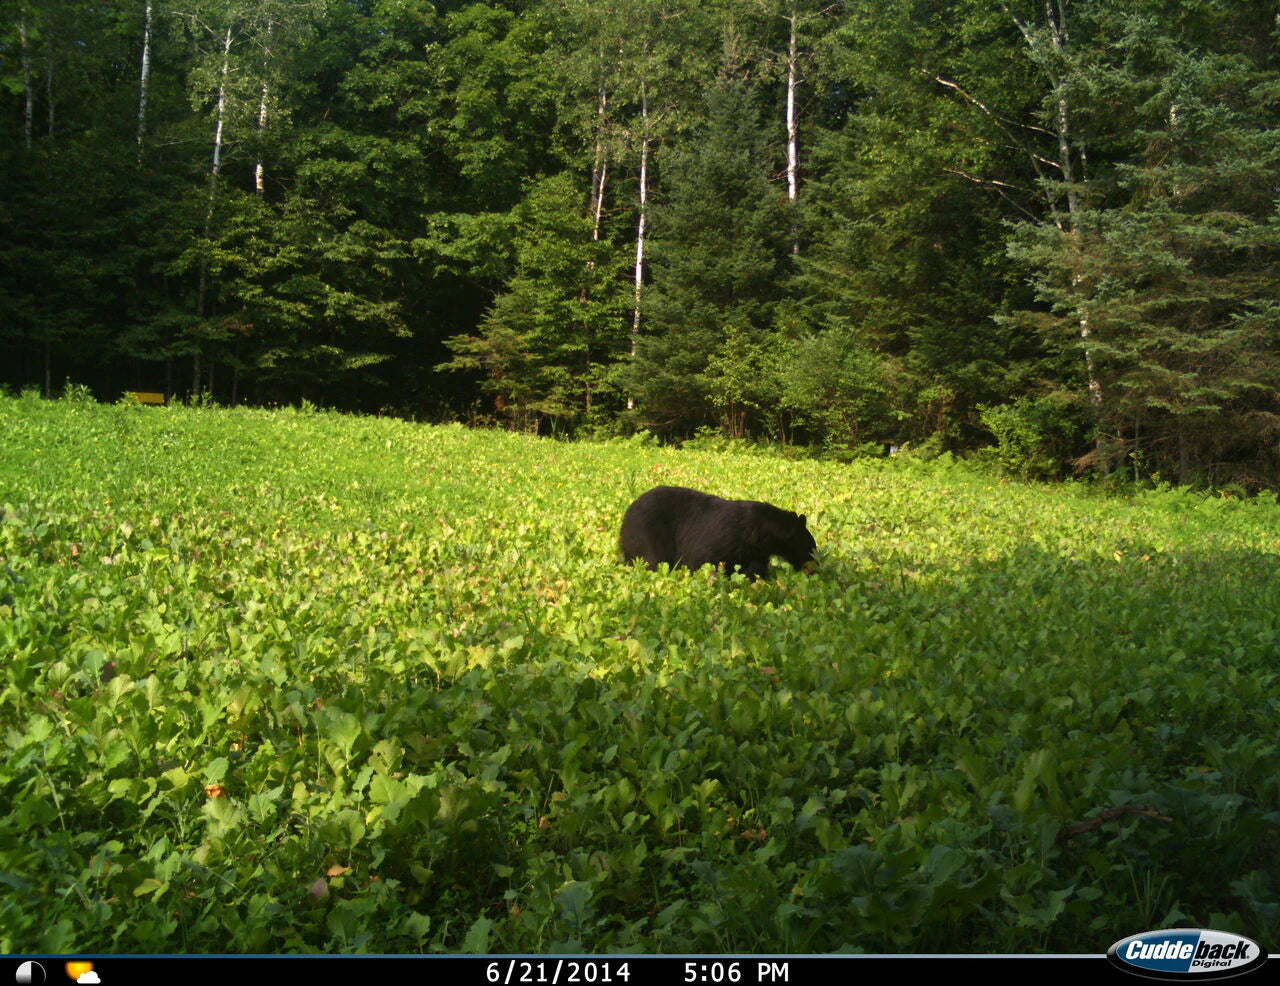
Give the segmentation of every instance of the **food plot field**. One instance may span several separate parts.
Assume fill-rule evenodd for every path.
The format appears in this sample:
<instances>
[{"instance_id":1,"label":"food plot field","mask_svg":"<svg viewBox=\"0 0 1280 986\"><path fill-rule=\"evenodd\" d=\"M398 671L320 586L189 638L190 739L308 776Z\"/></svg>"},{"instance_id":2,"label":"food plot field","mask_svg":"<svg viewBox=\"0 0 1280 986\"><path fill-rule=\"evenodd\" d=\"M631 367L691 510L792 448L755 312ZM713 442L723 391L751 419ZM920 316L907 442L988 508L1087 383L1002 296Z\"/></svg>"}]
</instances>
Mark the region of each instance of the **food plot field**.
<instances>
[{"instance_id":1,"label":"food plot field","mask_svg":"<svg viewBox=\"0 0 1280 986\"><path fill-rule=\"evenodd\" d=\"M311 412L110 406L0 396L0 950L7 952L817 952L1100 952L1123 935L1180 924L1239 931L1274 949L1280 942L1280 517L1276 503L1161 491L1119 498L1076 486L1021 485L943 462L832 463L661 449L638 443L583 444ZM636 495L660 483L767 501L805 515L818 544L819 573L809 577L778 562L768 580L620 564L620 516Z\"/></svg>"}]
</instances>

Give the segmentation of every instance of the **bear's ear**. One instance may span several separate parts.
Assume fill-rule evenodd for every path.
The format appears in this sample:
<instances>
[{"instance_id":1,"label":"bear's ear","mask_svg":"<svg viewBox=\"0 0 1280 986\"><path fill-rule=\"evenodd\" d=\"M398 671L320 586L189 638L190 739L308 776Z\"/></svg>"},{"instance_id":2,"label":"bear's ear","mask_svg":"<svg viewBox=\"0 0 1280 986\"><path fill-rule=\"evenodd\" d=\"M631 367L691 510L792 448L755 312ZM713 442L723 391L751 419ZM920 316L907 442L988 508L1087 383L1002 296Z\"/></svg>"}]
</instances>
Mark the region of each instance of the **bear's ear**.
<instances>
[{"instance_id":1,"label":"bear's ear","mask_svg":"<svg viewBox=\"0 0 1280 986\"><path fill-rule=\"evenodd\" d=\"M806 519L805 515L801 514L802 515L798 515L798 521L801 526L806 526Z\"/></svg>"}]
</instances>

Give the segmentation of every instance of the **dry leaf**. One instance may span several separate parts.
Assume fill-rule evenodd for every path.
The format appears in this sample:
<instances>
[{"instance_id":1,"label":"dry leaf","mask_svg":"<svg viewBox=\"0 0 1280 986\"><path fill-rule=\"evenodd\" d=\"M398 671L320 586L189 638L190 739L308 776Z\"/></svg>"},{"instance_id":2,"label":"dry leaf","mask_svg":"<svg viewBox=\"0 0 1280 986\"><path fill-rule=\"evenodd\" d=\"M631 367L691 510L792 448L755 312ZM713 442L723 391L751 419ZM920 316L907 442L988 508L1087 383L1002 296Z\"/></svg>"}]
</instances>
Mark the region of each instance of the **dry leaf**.
<instances>
[{"instance_id":1,"label":"dry leaf","mask_svg":"<svg viewBox=\"0 0 1280 986\"><path fill-rule=\"evenodd\" d=\"M226 797L226 790L222 785L216 784L207 784L205 788L206 795L211 798L215 798Z\"/></svg>"},{"instance_id":2,"label":"dry leaf","mask_svg":"<svg viewBox=\"0 0 1280 986\"><path fill-rule=\"evenodd\" d=\"M336 863L327 870L327 876L332 877L340 876L351 871L351 867L346 867Z\"/></svg>"}]
</instances>

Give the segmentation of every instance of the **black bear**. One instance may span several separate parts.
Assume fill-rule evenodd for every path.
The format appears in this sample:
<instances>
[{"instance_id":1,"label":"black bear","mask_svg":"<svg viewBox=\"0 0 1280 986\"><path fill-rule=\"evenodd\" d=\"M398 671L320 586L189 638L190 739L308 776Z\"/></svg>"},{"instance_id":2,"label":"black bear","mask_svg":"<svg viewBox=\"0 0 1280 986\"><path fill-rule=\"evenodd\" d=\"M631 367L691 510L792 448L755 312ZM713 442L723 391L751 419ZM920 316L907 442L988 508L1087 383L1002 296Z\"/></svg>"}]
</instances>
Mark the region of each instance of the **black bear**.
<instances>
[{"instance_id":1,"label":"black bear","mask_svg":"<svg viewBox=\"0 0 1280 986\"><path fill-rule=\"evenodd\" d=\"M672 567L682 565L695 570L705 564L722 564L729 573L736 567L753 579L768 575L770 556L780 556L797 569L813 561L816 544L806 525L805 517L761 501L729 500L683 487L662 486L649 490L633 502L623 516L620 541L621 549L627 563L641 557L652 571L663 561Z\"/></svg>"}]
</instances>

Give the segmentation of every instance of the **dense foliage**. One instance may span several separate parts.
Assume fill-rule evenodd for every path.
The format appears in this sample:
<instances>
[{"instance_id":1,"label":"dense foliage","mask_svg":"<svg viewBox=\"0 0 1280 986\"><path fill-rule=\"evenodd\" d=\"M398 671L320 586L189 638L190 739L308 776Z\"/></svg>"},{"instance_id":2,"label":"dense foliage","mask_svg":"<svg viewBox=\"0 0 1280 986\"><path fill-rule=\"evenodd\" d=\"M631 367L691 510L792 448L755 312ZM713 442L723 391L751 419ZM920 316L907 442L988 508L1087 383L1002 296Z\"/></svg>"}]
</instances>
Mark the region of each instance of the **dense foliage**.
<instances>
[{"instance_id":1,"label":"dense foliage","mask_svg":"<svg viewBox=\"0 0 1280 986\"><path fill-rule=\"evenodd\" d=\"M1250 489L1280 486L1280 239L1275 176L1280 168L1280 51L1275 0L491 0L193 0L14 0L0 9L0 350L0 382L57 393L69 378L108 400L132 390L256 405L298 403L579 434L628 434L640 427L677 440L704 431L821 445L845 458L907 444L937 452L980 449L1024 476L1062 476L1078 470Z\"/></svg>"},{"instance_id":2,"label":"dense foliage","mask_svg":"<svg viewBox=\"0 0 1280 986\"><path fill-rule=\"evenodd\" d=\"M1280 940L1279 594L1275 502L1152 490L1129 498L985 477L942 460L837 464L653 447L636 441L588 444L313 411L97 405L75 390L60 402L0 397L0 805L0 952L353 951L1099 952L1124 934L1183 923ZM663 482L762 498L806 513L819 544L820 575L781 570L773 580L622 566L616 546L620 515L636 493Z\"/></svg>"}]
</instances>

